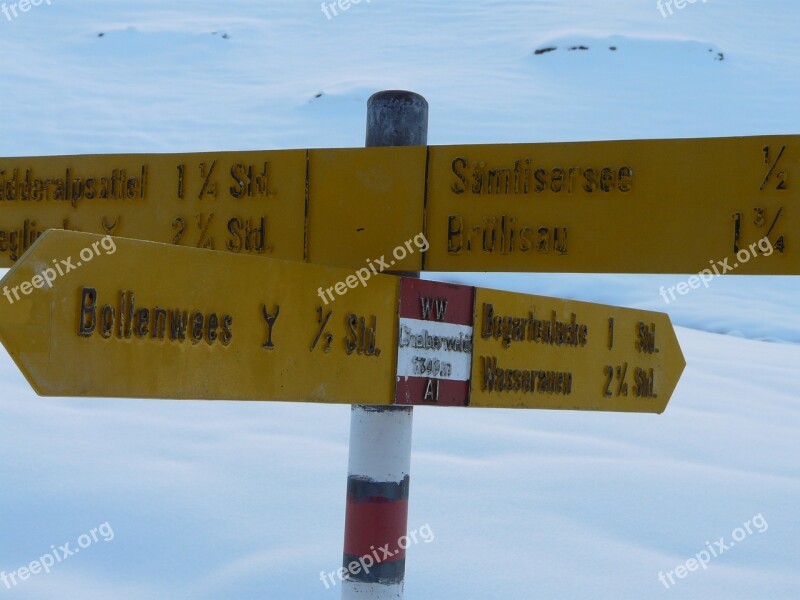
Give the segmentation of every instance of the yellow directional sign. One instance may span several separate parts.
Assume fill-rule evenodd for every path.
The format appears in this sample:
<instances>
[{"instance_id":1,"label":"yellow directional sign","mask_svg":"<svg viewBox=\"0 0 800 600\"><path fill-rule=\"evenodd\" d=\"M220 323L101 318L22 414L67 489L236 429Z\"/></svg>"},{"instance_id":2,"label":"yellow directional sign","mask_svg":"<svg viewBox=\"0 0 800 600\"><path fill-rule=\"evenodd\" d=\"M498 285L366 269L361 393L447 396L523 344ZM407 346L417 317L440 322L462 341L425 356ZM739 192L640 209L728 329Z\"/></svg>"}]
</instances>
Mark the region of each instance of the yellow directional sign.
<instances>
[{"instance_id":1,"label":"yellow directional sign","mask_svg":"<svg viewBox=\"0 0 800 600\"><path fill-rule=\"evenodd\" d=\"M387 402L394 383L391 356L395 338L396 280L390 277L369 279L369 287L347 288L346 276L353 274L320 266L234 255L128 239L54 230L46 231L0 283L0 341L40 395L77 396L279 400L364 403ZM347 293L332 300L318 296L318 289L336 285L342 279Z\"/></svg>"},{"instance_id":2,"label":"yellow directional sign","mask_svg":"<svg viewBox=\"0 0 800 600\"><path fill-rule=\"evenodd\" d=\"M791 238L800 227L800 136L765 137L431 147L429 166L427 228L431 248L426 257L426 269L445 271L489 271L697 273L703 271L740 274L800 274L800 251Z\"/></svg>"},{"instance_id":3,"label":"yellow directional sign","mask_svg":"<svg viewBox=\"0 0 800 600\"><path fill-rule=\"evenodd\" d=\"M235 253L354 268L363 266L366 260L380 257L423 231L423 212L425 147L359 150L305 150L145 155L66 156L31 158L0 158L0 266L11 266L44 230L54 228L113 235ZM395 270L418 271L422 256L418 253L396 261Z\"/></svg>"},{"instance_id":4,"label":"yellow directional sign","mask_svg":"<svg viewBox=\"0 0 800 600\"><path fill-rule=\"evenodd\" d=\"M382 275L366 267L353 271L52 229L41 236L0 283L0 340L37 392L41 395L309 401L343 403L513 407L662 412L685 364L667 315Z\"/></svg>"},{"instance_id":5,"label":"yellow directional sign","mask_svg":"<svg viewBox=\"0 0 800 600\"><path fill-rule=\"evenodd\" d=\"M397 260L392 270L566 272L754 274L800 274L800 254L791 239L799 224L800 135L734 138L456 146L386 148L299 150L162 155L69 156L38 158L0 158L0 266L10 266L45 228L62 228L356 269L422 233L430 240L430 250Z\"/></svg>"},{"instance_id":6,"label":"yellow directional sign","mask_svg":"<svg viewBox=\"0 0 800 600\"><path fill-rule=\"evenodd\" d=\"M667 314L620 308L589 303L482 289L476 291L476 326L470 406L572 409L662 413L686 364Z\"/></svg>"}]
</instances>

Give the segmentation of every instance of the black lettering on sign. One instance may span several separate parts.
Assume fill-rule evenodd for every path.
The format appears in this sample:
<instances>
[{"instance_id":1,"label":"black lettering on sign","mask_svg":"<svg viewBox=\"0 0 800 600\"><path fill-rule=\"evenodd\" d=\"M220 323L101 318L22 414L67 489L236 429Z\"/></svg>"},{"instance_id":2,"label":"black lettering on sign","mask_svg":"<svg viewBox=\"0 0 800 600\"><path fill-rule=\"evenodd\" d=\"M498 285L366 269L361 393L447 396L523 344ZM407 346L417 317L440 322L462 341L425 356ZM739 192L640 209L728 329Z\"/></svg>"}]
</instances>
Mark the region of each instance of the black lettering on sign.
<instances>
[{"instance_id":1,"label":"black lettering on sign","mask_svg":"<svg viewBox=\"0 0 800 600\"><path fill-rule=\"evenodd\" d=\"M462 156L453 158L450 167L453 178L449 187L452 194L497 195L527 195L533 193L573 194L583 192L591 194L599 190L605 193L611 193L617 190L622 193L631 192L634 172L631 166L582 166L578 165L545 167L536 164L531 157L520 157L501 165L488 165L485 161L475 160Z\"/></svg>"},{"instance_id":2,"label":"black lettering on sign","mask_svg":"<svg viewBox=\"0 0 800 600\"><path fill-rule=\"evenodd\" d=\"M83 288L81 296L81 305L79 317L79 328L78 335L84 337L89 337L94 333L96 326L96 311L97 293L95 288Z\"/></svg>"},{"instance_id":3,"label":"black lettering on sign","mask_svg":"<svg viewBox=\"0 0 800 600\"><path fill-rule=\"evenodd\" d=\"M614 394L611 390L611 386L613 379L614 373L614 369L611 365L604 366L604 372L606 379L604 387L603 396L610 397Z\"/></svg>"},{"instance_id":4,"label":"black lettering on sign","mask_svg":"<svg viewBox=\"0 0 800 600\"><path fill-rule=\"evenodd\" d=\"M654 381L655 377L653 368L648 369L636 368L635 371L635 380L634 393L636 397L643 398L657 398L655 391Z\"/></svg>"},{"instance_id":5,"label":"black lettering on sign","mask_svg":"<svg viewBox=\"0 0 800 600\"><path fill-rule=\"evenodd\" d=\"M324 339L323 351L326 353L330 352L333 338L332 334L326 331L326 327L333 311L331 310L324 314L323 308L321 306L317 308L318 315L317 322L319 326L316 334L311 344L310 349L313 352L321 338Z\"/></svg>"},{"instance_id":6,"label":"black lettering on sign","mask_svg":"<svg viewBox=\"0 0 800 600\"><path fill-rule=\"evenodd\" d=\"M604 389L604 396L611 397L612 395L621 396L628 396L628 385L626 381L628 367L628 363L626 362L621 365L614 366L608 365L604 367L604 373L606 377L606 381ZM615 380L616 374L616 385L612 388L612 384Z\"/></svg>"},{"instance_id":7,"label":"black lettering on sign","mask_svg":"<svg viewBox=\"0 0 800 600\"><path fill-rule=\"evenodd\" d=\"M230 344L232 340L232 325L233 319L231 315L224 315L222 323L222 331L219 337L220 341L223 346L226 346Z\"/></svg>"},{"instance_id":8,"label":"black lettering on sign","mask_svg":"<svg viewBox=\"0 0 800 600\"><path fill-rule=\"evenodd\" d=\"M141 338L147 336L150 316L150 311L146 308L139 308L137 312L137 325L135 329L136 335Z\"/></svg>"},{"instance_id":9,"label":"black lettering on sign","mask_svg":"<svg viewBox=\"0 0 800 600\"><path fill-rule=\"evenodd\" d=\"M463 194L467 185L467 181L466 177L462 171L467 167L467 161L465 158L457 157L451 162L451 169L458 181L453 183L451 186L451 191L456 194Z\"/></svg>"},{"instance_id":10,"label":"black lettering on sign","mask_svg":"<svg viewBox=\"0 0 800 600\"><path fill-rule=\"evenodd\" d=\"M377 317L373 315L369 325L365 317L350 312L345 318L346 336L344 341L346 354L351 355L354 353L367 356L379 356L382 350L377 347Z\"/></svg>"},{"instance_id":11,"label":"black lettering on sign","mask_svg":"<svg viewBox=\"0 0 800 600\"><path fill-rule=\"evenodd\" d=\"M503 347L508 348L512 342L524 342L541 343L559 346L563 345L575 347L584 347L588 342L588 326L577 321L577 315L571 312L569 320L559 320L555 311L551 311L549 319L539 319L533 310L529 311L527 316L512 316L496 315L492 304L483 303L481 337L485 339L493 338L501 341Z\"/></svg>"},{"instance_id":12,"label":"black lettering on sign","mask_svg":"<svg viewBox=\"0 0 800 600\"><path fill-rule=\"evenodd\" d=\"M734 229L734 242L733 246L734 252L738 255L740 251L749 252L753 256L771 256L775 249L782 254L785 250L785 236L781 233L783 224L781 217L783 213L784 207L778 207L775 211L763 206L752 207L752 218L748 219L739 212L733 213ZM742 226L752 224L757 229L761 229L757 234L759 239L748 246L742 242ZM741 265L749 260L748 254L743 257L738 257Z\"/></svg>"},{"instance_id":13,"label":"black lettering on sign","mask_svg":"<svg viewBox=\"0 0 800 600\"><path fill-rule=\"evenodd\" d=\"M613 348L614 340L614 323L615 321L613 317L608 317L608 348L609 350Z\"/></svg>"},{"instance_id":14,"label":"black lettering on sign","mask_svg":"<svg viewBox=\"0 0 800 600\"><path fill-rule=\"evenodd\" d=\"M260 197L267 197L269 193L268 186L268 162L264 162L263 167L257 167L256 165L245 165L238 162L231 167L230 174L234 182L229 191L232 197L236 199ZM258 171L259 168L263 170Z\"/></svg>"},{"instance_id":15,"label":"black lettering on sign","mask_svg":"<svg viewBox=\"0 0 800 600\"><path fill-rule=\"evenodd\" d=\"M544 370L499 368L496 356L481 356L481 391L488 392L516 392L528 394L538 393L553 395L570 395L572 390L573 373L567 372Z\"/></svg>"},{"instance_id":16,"label":"black lettering on sign","mask_svg":"<svg viewBox=\"0 0 800 600\"><path fill-rule=\"evenodd\" d=\"M449 215L448 218L447 245L447 252L453 254L457 254L461 252L462 248L462 242L463 218L458 215Z\"/></svg>"},{"instance_id":17,"label":"black lettering on sign","mask_svg":"<svg viewBox=\"0 0 800 600\"><path fill-rule=\"evenodd\" d=\"M207 215L201 213L196 216L198 228L200 232L199 239L197 243L197 248L214 249L214 239L207 234L215 213L212 212Z\"/></svg>"},{"instance_id":18,"label":"black lettering on sign","mask_svg":"<svg viewBox=\"0 0 800 600\"><path fill-rule=\"evenodd\" d=\"M201 190L197 198L201 200L206 196L216 197L216 183L212 181L212 176L214 172L216 164L216 160L214 160L209 167L205 163L201 163L199 166L201 178L203 182Z\"/></svg>"},{"instance_id":19,"label":"black lettering on sign","mask_svg":"<svg viewBox=\"0 0 800 600\"><path fill-rule=\"evenodd\" d=\"M231 236L226 244L226 248L230 251L239 253L244 252L258 254L262 254L269 249L266 244L266 216L261 216L259 220L245 219L234 217L230 219L227 224L227 228Z\"/></svg>"},{"instance_id":20,"label":"black lettering on sign","mask_svg":"<svg viewBox=\"0 0 800 600\"><path fill-rule=\"evenodd\" d=\"M153 321L151 333L153 338L164 339L166 328L166 310L157 306L156 306L153 312Z\"/></svg>"},{"instance_id":21,"label":"black lettering on sign","mask_svg":"<svg viewBox=\"0 0 800 600\"><path fill-rule=\"evenodd\" d=\"M219 325L219 321L218 317L216 313L211 313L208 317L206 323L206 340L209 345L212 345L217 339L217 329Z\"/></svg>"},{"instance_id":22,"label":"black lettering on sign","mask_svg":"<svg viewBox=\"0 0 800 600\"><path fill-rule=\"evenodd\" d=\"M170 339L174 341L181 340L185 340L186 336L186 329L188 325L188 312L176 310L172 314L172 318L170 322Z\"/></svg>"},{"instance_id":23,"label":"black lettering on sign","mask_svg":"<svg viewBox=\"0 0 800 600\"><path fill-rule=\"evenodd\" d=\"M117 306L107 304L99 305L96 288L84 287L81 291L81 302L79 308L79 322L78 335L82 337L90 337L97 331L103 339L128 340L132 339L163 341L167 340L182 343L187 339L187 328L190 340L194 345L204 339L211 346L218 341L225 346L231 343L233 316L226 314L210 313L206 316L203 312L195 310L190 314L188 310L178 308L173 309L156 306L152 308L136 306L136 299L132 290L120 290Z\"/></svg>"},{"instance_id":24,"label":"black lettering on sign","mask_svg":"<svg viewBox=\"0 0 800 600\"><path fill-rule=\"evenodd\" d=\"M113 223L108 223L106 218L104 215L101 220L101 224L102 228L106 234L111 235L115 235L115 232L119 224L121 217L118 215L116 219L115 219Z\"/></svg>"},{"instance_id":25,"label":"black lettering on sign","mask_svg":"<svg viewBox=\"0 0 800 600\"><path fill-rule=\"evenodd\" d=\"M276 305L273 316L268 313L266 305L262 305L262 312L268 328L267 339L262 345L263 348L272 349L275 347L273 341L272 342L273 327L279 315L280 310L280 306Z\"/></svg>"},{"instance_id":26,"label":"black lettering on sign","mask_svg":"<svg viewBox=\"0 0 800 600\"><path fill-rule=\"evenodd\" d=\"M530 224L521 223L515 215L503 214L483 217L480 224L470 223L461 215L453 214L448 216L447 227L447 253L452 254L468 254L479 251L489 254L512 255L517 253L528 254L535 251L541 254L550 254L551 250L560 256L568 253L568 228L564 226L541 226L535 227Z\"/></svg>"},{"instance_id":27,"label":"black lettering on sign","mask_svg":"<svg viewBox=\"0 0 800 600\"><path fill-rule=\"evenodd\" d=\"M783 145L778 152L774 161L771 157L771 150L770 146L764 146L763 150L764 154L764 160L765 164L770 165L768 170L762 181L761 185L759 189L763 191L768 183L775 182L775 189L783 191L787 189L787 174L785 170L780 170L781 164L781 160L788 146ZM773 180L773 175L775 176Z\"/></svg>"},{"instance_id":28,"label":"black lettering on sign","mask_svg":"<svg viewBox=\"0 0 800 600\"><path fill-rule=\"evenodd\" d=\"M191 341L196 344L202 340L203 334L203 314L199 312L194 312L192 319L192 330Z\"/></svg>"},{"instance_id":29,"label":"black lettering on sign","mask_svg":"<svg viewBox=\"0 0 800 600\"><path fill-rule=\"evenodd\" d=\"M65 169L61 177L46 177L39 173L34 173L33 169L13 169L9 171L0 168L0 201L53 201L70 203L74 209L79 201L99 199L104 200L126 200L145 199L146 195L148 172L148 165L142 165L140 173L134 172L130 173L124 168L116 168L102 176L80 174L69 168Z\"/></svg>"},{"instance_id":30,"label":"black lettering on sign","mask_svg":"<svg viewBox=\"0 0 800 600\"><path fill-rule=\"evenodd\" d=\"M13 227L8 223L9 229L0 229L0 252L8 252L11 260L16 261L39 236L43 233L45 228L38 228L36 220L25 218L21 226ZM65 219L63 229L69 229L68 219Z\"/></svg>"},{"instance_id":31,"label":"black lettering on sign","mask_svg":"<svg viewBox=\"0 0 800 600\"><path fill-rule=\"evenodd\" d=\"M178 198L182 200L184 197L184 187L185 167L184 163L177 166L178 174L178 185L177 194Z\"/></svg>"},{"instance_id":32,"label":"black lettering on sign","mask_svg":"<svg viewBox=\"0 0 800 600\"><path fill-rule=\"evenodd\" d=\"M182 237L186 228L186 221L182 217L178 217L173 220L172 225L173 229L177 231L176 232L172 240L172 244L179 244Z\"/></svg>"},{"instance_id":33,"label":"black lettering on sign","mask_svg":"<svg viewBox=\"0 0 800 600\"><path fill-rule=\"evenodd\" d=\"M642 322L638 322L637 327L637 331L636 348L638 352L648 354L658 353L656 346L656 327L654 323L648 325Z\"/></svg>"},{"instance_id":34,"label":"black lettering on sign","mask_svg":"<svg viewBox=\"0 0 800 600\"><path fill-rule=\"evenodd\" d=\"M101 336L106 339L112 336L115 318L115 308L109 305L105 305L102 310L101 317Z\"/></svg>"}]
</instances>

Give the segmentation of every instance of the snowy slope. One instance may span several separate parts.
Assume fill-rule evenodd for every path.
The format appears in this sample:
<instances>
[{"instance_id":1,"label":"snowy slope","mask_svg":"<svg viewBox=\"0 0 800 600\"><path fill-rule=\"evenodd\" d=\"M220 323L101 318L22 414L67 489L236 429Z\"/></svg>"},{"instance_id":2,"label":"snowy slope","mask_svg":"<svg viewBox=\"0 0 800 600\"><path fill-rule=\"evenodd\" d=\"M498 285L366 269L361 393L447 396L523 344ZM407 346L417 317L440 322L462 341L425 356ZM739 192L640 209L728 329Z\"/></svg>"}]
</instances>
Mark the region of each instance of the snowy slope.
<instances>
[{"instance_id":1,"label":"snowy slope","mask_svg":"<svg viewBox=\"0 0 800 600\"><path fill-rule=\"evenodd\" d=\"M481 2L371 0L327 20L318 2L85 2L53 0L7 21L0 12L1 156L113 152L153 152L351 146L363 145L365 101L377 89L408 88L424 94L431 105L431 144L685 137L800 133L800 37L800 5L790 0L695 2L662 18L654 0ZM409 528L430 525L436 540L409 549L406 598L800 598L800 441L800 283L797 278L727 277L666 306L657 291L682 279L670 276L441 274L433 278L666 311L676 325L688 366L666 412L660 416L527 411L417 409ZM349 407L339 406L37 398L4 352L0 364L0 571L10 572L107 521L113 528L113 541L100 541L44 573L0 593L21 599L334 598L319 580L319 572L337 569L341 554ZM768 525L667 590L657 578L760 514Z\"/></svg>"}]
</instances>

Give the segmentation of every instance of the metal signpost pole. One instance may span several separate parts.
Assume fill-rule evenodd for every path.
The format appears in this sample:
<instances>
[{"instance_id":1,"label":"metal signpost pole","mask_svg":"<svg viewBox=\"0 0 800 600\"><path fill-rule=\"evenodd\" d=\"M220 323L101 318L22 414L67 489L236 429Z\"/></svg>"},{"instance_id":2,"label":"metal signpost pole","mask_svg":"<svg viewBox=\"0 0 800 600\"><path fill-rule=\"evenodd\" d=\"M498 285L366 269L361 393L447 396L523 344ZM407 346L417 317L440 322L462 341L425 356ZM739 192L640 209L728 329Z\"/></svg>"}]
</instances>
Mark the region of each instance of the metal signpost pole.
<instances>
[{"instance_id":1,"label":"metal signpost pole","mask_svg":"<svg viewBox=\"0 0 800 600\"><path fill-rule=\"evenodd\" d=\"M412 406L380 406L352 405L343 562L345 573L342 590L342 600L356 599L402 599L406 549L398 547L398 541L406 535L407 526L413 410ZM366 146L427 146L428 104L422 96L408 91L383 91L373 95L368 102Z\"/></svg>"}]
</instances>

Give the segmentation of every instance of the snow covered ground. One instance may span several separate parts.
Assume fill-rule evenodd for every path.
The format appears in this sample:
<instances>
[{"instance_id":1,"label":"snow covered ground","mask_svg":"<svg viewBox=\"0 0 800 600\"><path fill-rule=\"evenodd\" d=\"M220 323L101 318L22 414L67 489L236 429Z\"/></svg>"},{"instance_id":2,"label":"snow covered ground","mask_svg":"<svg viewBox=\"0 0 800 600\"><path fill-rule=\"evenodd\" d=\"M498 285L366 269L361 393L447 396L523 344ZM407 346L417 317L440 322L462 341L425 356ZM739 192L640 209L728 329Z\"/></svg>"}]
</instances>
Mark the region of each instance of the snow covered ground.
<instances>
[{"instance_id":1,"label":"snow covered ground","mask_svg":"<svg viewBox=\"0 0 800 600\"><path fill-rule=\"evenodd\" d=\"M8 18L0 11L0 156L362 146L366 98L378 89L407 88L423 94L431 104L430 144L690 137L800 133L800 4L791 0L694 2L663 17L654 0L479 2L365 0L328 19L317 1L114 2L50 0ZM436 539L410 547L406 578L406 598L717 598L790 600L800 598L800 282L797 277L726 277L667 306L657 292L685 276L439 274L433 278L670 312L687 361L687 369L663 416L529 411L416 409L409 528L429 525ZM335 598L339 590L325 590L318 573L338 568L341 554L349 417L348 406L37 398L4 352L0 361L0 571L10 572L107 522L106 535L69 559L8 589L0 580L0 597L43 600L62 598L102 599ZM657 578L722 540L729 546L736 536L742 540L668 588Z\"/></svg>"}]
</instances>

